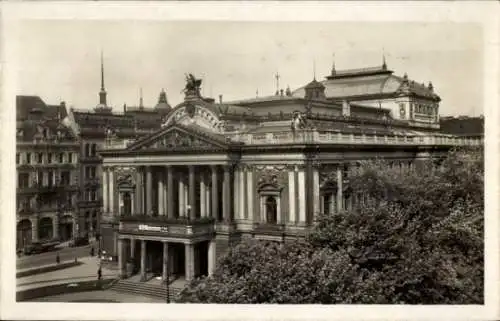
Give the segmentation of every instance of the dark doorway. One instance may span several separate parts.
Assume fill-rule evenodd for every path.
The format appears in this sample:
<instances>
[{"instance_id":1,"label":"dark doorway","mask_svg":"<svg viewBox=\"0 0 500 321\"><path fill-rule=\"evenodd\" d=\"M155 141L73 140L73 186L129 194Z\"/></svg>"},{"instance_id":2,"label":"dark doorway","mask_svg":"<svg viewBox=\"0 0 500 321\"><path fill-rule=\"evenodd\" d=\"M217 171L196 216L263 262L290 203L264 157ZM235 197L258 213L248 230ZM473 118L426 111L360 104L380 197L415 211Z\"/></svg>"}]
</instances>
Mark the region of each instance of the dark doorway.
<instances>
[{"instance_id":1,"label":"dark doorway","mask_svg":"<svg viewBox=\"0 0 500 321\"><path fill-rule=\"evenodd\" d=\"M162 276L163 264L163 243L156 241L147 241L147 271L153 274L153 277Z\"/></svg>"},{"instance_id":2,"label":"dark doorway","mask_svg":"<svg viewBox=\"0 0 500 321\"><path fill-rule=\"evenodd\" d=\"M17 224L17 246L18 248L22 248L32 243L32 225L30 220L26 219L24 219Z\"/></svg>"},{"instance_id":3,"label":"dark doorway","mask_svg":"<svg viewBox=\"0 0 500 321\"><path fill-rule=\"evenodd\" d=\"M195 276L207 276L208 274L208 253L209 245L210 241L204 241L197 244L196 244L195 248L195 252L197 256L195 260L195 264L198 264L198 267L194 269L196 272Z\"/></svg>"}]
</instances>

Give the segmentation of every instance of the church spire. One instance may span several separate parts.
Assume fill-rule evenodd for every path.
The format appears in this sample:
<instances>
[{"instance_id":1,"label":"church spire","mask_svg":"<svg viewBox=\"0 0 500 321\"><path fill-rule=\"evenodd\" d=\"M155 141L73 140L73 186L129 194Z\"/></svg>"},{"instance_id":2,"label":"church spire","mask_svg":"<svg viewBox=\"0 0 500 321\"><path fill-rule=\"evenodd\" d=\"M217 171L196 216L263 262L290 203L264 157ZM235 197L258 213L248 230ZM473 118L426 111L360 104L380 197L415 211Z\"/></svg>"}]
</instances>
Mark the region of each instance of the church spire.
<instances>
[{"instance_id":1,"label":"church spire","mask_svg":"<svg viewBox=\"0 0 500 321\"><path fill-rule=\"evenodd\" d=\"M104 68L103 57L103 53L101 50L101 86L99 94L99 104L103 106L107 106L106 96L107 94L105 89L104 80Z\"/></svg>"},{"instance_id":2,"label":"church spire","mask_svg":"<svg viewBox=\"0 0 500 321\"><path fill-rule=\"evenodd\" d=\"M143 95L142 86L140 89L140 95L139 106L142 110L144 108L143 101Z\"/></svg>"},{"instance_id":3,"label":"church spire","mask_svg":"<svg viewBox=\"0 0 500 321\"><path fill-rule=\"evenodd\" d=\"M383 60L382 58L383 62L382 67L383 70L387 70L387 67L385 53L385 49L383 49L383 58L382 56Z\"/></svg>"},{"instance_id":4,"label":"church spire","mask_svg":"<svg viewBox=\"0 0 500 321\"><path fill-rule=\"evenodd\" d=\"M333 54L333 59L332 63L331 76L335 76L336 75L335 60L335 54Z\"/></svg>"}]
</instances>

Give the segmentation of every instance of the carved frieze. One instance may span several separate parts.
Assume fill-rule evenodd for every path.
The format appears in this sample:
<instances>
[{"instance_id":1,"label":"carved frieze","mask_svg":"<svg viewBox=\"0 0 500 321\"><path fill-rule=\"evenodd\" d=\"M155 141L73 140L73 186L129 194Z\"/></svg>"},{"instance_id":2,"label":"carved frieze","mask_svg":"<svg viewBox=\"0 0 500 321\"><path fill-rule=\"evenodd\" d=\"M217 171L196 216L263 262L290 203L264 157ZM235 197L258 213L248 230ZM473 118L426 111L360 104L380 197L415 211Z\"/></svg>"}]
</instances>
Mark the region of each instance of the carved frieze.
<instances>
[{"instance_id":1,"label":"carved frieze","mask_svg":"<svg viewBox=\"0 0 500 321\"><path fill-rule=\"evenodd\" d=\"M202 147L207 147L207 143L192 135L186 133L182 133L176 130L167 133L152 144L143 146L143 149L158 148L179 148Z\"/></svg>"},{"instance_id":2,"label":"carved frieze","mask_svg":"<svg viewBox=\"0 0 500 321\"><path fill-rule=\"evenodd\" d=\"M257 179L257 185L259 190L267 186L271 186L277 189L283 188L287 183L288 176L287 174L286 165L254 165Z\"/></svg>"},{"instance_id":3,"label":"carved frieze","mask_svg":"<svg viewBox=\"0 0 500 321\"><path fill-rule=\"evenodd\" d=\"M134 186L136 183L136 168L132 167L117 167L115 170L116 178L118 187L119 186Z\"/></svg>"}]
</instances>

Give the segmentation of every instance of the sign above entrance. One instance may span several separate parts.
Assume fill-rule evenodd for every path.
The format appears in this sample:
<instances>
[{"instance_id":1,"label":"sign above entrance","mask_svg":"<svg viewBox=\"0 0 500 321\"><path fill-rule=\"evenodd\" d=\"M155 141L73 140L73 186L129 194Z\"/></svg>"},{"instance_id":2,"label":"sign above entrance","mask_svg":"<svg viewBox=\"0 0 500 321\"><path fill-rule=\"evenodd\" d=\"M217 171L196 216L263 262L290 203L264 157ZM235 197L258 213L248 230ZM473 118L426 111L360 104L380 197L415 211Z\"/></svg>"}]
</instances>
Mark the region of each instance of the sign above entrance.
<instances>
[{"instance_id":1,"label":"sign above entrance","mask_svg":"<svg viewBox=\"0 0 500 321\"><path fill-rule=\"evenodd\" d=\"M137 226L140 231L148 231L159 232L168 233L168 227L164 226L153 226L142 224Z\"/></svg>"}]
</instances>

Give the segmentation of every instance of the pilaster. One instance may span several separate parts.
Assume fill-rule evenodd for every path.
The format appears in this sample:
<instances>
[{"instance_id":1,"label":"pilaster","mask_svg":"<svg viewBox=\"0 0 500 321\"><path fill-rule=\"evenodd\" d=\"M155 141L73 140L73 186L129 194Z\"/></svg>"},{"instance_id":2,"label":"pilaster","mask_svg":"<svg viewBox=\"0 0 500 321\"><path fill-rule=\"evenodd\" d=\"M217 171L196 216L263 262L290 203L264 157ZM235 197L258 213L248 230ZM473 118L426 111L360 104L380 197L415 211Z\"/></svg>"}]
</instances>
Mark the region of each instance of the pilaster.
<instances>
[{"instance_id":1,"label":"pilaster","mask_svg":"<svg viewBox=\"0 0 500 321\"><path fill-rule=\"evenodd\" d=\"M164 241L163 242L163 257L162 276L162 280L165 281L167 280L168 269L169 259L169 255L168 251L169 247L168 246L168 242Z\"/></svg>"},{"instance_id":2,"label":"pilaster","mask_svg":"<svg viewBox=\"0 0 500 321\"><path fill-rule=\"evenodd\" d=\"M140 264L141 262L140 271L140 277L141 281L145 281L146 279L146 240L141 240L141 259Z\"/></svg>"},{"instance_id":3,"label":"pilaster","mask_svg":"<svg viewBox=\"0 0 500 321\"><path fill-rule=\"evenodd\" d=\"M216 265L216 241L213 239L212 239L209 244L208 253L208 274L209 276L213 275Z\"/></svg>"}]
</instances>

